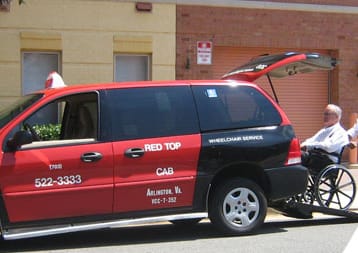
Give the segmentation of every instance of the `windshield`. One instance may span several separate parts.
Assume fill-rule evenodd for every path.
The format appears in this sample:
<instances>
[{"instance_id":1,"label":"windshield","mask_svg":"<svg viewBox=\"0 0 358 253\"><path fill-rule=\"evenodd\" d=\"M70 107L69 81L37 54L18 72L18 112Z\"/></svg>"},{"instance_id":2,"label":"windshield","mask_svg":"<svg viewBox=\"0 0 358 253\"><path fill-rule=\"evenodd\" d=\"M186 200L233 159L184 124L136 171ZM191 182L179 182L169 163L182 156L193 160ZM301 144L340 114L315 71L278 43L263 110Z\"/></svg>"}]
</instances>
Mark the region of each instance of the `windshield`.
<instances>
[{"instance_id":1,"label":"windshield","mask_svg":"<svg viewBox=\"0 0 358 253\"><path fill-rule=\"evenodd\" d=\"M27 95L20 98L12 104L4 109L0 111L0 129L7 124L10 120L14 118L29 107L30 106L41 98L43 94L29 94L31 95Z\"/></svg>"}]
</instances>

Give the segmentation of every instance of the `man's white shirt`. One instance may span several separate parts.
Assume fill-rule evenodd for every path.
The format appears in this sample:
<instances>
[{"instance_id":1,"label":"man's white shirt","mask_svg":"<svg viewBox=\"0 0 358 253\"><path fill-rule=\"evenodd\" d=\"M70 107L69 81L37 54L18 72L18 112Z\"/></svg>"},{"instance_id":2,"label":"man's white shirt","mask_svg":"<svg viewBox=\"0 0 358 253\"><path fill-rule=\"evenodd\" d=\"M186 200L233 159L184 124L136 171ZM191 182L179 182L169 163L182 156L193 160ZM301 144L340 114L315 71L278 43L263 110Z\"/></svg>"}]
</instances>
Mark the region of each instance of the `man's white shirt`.
<instances>
[{"instance_id":1,"label":"man's white shirt","mask_svg":"<svg viewBox=\"0 0 358 253\"><path fill-rule=\"evenodd\" d=\"M315 135L310 138L306 139L301 145L306 146L307 150L321 149L329 153L335 153L340 154L343 147L349 143L348 135L345 129L341 126L339 122L334 125L330 127L324 128L318 131ZM338 160L337 156L328 155L332 161L337 162Z\"/></svg>"}]
</instances>

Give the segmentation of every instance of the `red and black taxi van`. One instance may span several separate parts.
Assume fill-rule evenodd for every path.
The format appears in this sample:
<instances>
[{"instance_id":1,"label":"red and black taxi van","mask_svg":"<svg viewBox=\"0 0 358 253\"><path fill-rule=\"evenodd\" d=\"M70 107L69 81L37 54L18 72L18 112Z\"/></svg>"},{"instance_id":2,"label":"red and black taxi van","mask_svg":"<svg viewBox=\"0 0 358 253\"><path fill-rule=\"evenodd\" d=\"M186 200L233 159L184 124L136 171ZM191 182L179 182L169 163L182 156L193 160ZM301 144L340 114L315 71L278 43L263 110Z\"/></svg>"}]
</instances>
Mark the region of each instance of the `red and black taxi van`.
<instances>
[{"instance_id":1,"label":"red and black taxi van","mask_svg":"<svg viewBox=\"0 0 358 253\"><path fill-rule=\"evenodd\" d=\"M310 69L329 69L333 67L333 59L316 54L287 53L287 54L260 57L228 74L221 80L191 81L159 81L78 85L45 89L23 97L0 113L0 230L3 238L8 240L95 229L107 228L135 223L167 220L175 223L195 223L206 217L224 233L239 234L251 232L264 222L268 206L277 201L285 199L305 191L307 183L307 169L301 165L299 142L288 118L277 103L252 81L264 74L282 76Z\"/></svg>"}]
</instances>

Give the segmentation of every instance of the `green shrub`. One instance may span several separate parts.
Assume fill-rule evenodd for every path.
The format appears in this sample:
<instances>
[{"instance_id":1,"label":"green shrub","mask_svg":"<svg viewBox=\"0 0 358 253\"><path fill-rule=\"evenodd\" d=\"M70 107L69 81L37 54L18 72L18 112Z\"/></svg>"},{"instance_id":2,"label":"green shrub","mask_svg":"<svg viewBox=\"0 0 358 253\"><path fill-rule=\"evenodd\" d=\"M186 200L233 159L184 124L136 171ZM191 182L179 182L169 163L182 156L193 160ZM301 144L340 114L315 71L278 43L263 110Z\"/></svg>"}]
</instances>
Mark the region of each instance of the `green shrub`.
<instances>
[{"instance_id":1,"label":"green shrub","mask_svg":"<svg viewBox=\"0 0 358 253\"><path fill-rule=\"evenodd\" d=\"M48 140L58 140L60 139L61 125L62 124L46 124L44 125L34 125L33 127L39 136L41 140L45 141Z\"/></svg>"}]
</instances>

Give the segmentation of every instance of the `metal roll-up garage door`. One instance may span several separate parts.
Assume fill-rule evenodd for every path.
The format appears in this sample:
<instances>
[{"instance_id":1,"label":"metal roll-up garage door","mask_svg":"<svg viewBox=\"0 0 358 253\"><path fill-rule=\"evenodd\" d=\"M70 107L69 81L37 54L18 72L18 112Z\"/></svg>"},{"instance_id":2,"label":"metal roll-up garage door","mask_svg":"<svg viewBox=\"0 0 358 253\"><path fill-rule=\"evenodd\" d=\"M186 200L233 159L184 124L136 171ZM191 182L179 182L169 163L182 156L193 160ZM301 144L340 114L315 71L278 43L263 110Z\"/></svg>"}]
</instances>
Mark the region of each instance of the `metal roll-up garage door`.
<instances>
[{"instance_id":1,"label":"metal roll-up garage door","mask_svg":"<svg viewBox=\"0 0 358 253\"><path fill-rule=\"evenodd\" d=\"M291 76L283 78L271 78L281 106L287 114L295 130L296 134L302 141L311 136L322 127L323 119L323 111L328 102L328 95L329 71L318 71L310 73ZM293 51L289 49L246 48L215 46L213 52L213 70L214 78L221 78L222 75L238 66L246 63L251 59L259 55L266 54L272 54ZM273 94L266 76L254 81L266 90L273 98ZM328 51L313 51L324 54L328 54ZM299 50L303 52L308 52L311 50Z\"/></svg>"}]
</instances>

